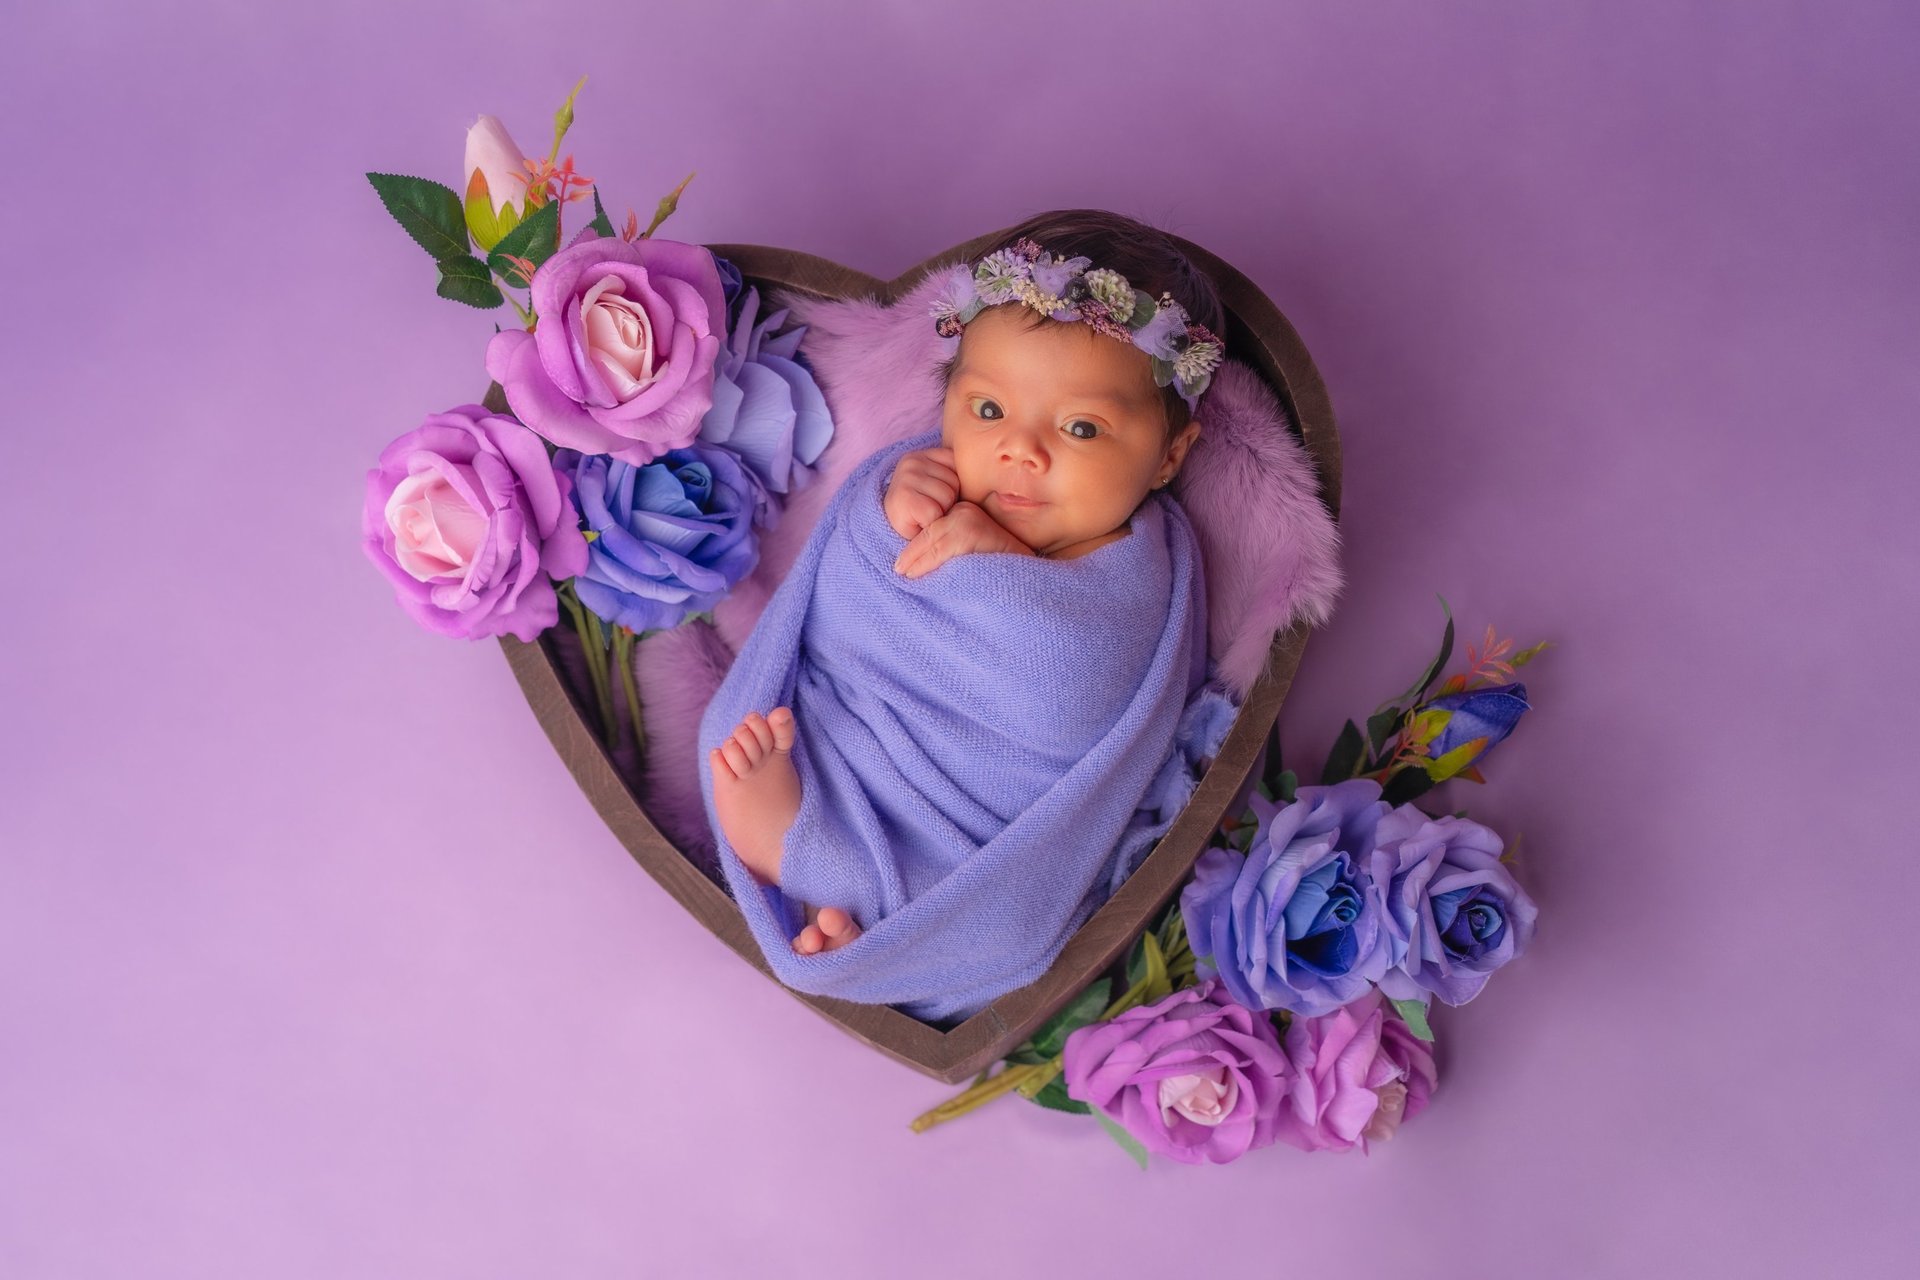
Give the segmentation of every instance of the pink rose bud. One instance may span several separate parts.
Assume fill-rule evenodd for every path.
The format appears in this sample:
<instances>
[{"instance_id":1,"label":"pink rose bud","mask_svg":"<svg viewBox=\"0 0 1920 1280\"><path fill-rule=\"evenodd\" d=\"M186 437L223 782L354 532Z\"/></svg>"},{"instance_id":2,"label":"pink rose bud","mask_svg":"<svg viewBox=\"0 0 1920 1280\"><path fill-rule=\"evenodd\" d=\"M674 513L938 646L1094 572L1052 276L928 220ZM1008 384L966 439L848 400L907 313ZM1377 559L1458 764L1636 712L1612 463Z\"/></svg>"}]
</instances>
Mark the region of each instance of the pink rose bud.
<instances>
[{"instance_id":1,"label":"pink rose bud","mask_svg":"<svg viewBox=\"0 0 1920 1280\"><path fill-rule=\"evenodd\" d=\"M494 117L483 114L470 128L466 137L465 170L468 175L464 204L465 219L477 245L486 252L521 222L531 204L541 202L529 195L526 159L503 125Z\"/></svg>"}]
</instances>

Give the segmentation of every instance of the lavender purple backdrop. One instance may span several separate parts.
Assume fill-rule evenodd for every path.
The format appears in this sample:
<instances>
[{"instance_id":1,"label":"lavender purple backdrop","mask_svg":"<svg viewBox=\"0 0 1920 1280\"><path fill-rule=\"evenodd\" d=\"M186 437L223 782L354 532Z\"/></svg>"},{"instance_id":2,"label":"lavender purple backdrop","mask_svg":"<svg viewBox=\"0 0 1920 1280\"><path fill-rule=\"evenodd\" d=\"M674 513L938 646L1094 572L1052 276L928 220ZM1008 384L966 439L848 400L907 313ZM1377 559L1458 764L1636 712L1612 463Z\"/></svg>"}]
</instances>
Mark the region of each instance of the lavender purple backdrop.
<instances>
[{"instance_id":1,"label":"lavender purple backdrop","mask_svg":"<svg viewBox=\"0 0 1920 1280\"><path fill-rule=\"evenodd\" d=\"M11 13L0 62L8 185L1 519L11 573L0 622L0 1274L15 1280L108 1277L1246 1275L1618 1276L1895 1275L1913 1242L1914 674L1920 180L1914 20L1896 4L1279 5L463 4L38 4ZM553 107L586 72L571 149L620 217L699 170L668 235L788 244L883 275L1045 206L1110 205L1192 237L1241 267L1293 317L1329 382L1345 440L1348 596L1308 652L1284 719L1299 759L1318 759L1341 720L1402 684L1433 646L1443 592L1470 635L1486 624L1560 645L1526 675L1538 708L1464 802L1524 842L1524 872L1543 909L1538 945L1473 1005L1440 1016L1445 1076L1434 1107L1370 1160L1265 1151L1227 1169L1135 1168L1093 1124L1010 1101L922 1137L905 1125L948 1091L861 1048L723 951L628 860L547 746L495 646L435 639L408 622L357 546L362 473L389 438L480 390L489 317L432 298L433 267L379 209L364 169L458 178L463 128L486 110L542 151Z\"/></svg>"}]
</instances>

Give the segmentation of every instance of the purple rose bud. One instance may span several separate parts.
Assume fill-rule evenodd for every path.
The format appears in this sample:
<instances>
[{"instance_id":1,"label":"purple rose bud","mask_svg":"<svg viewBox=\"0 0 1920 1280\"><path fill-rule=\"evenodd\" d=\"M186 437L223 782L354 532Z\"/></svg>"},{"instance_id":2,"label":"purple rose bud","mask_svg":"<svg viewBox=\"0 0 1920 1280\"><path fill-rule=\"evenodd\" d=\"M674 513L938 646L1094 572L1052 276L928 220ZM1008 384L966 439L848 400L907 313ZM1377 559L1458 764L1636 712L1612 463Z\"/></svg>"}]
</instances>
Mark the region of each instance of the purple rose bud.
<instances>
[{"instance_id":1,"label":"purple rose bud","mask_svg":"<svg viewBox=\"0 0 1920 1280\"><path fill-rule=\"evenodd\" d=\"M1479 994L1492 972L1523 952L1533 935L1537 908L1500 861L1503 845L1499 836L1480 824L1454 817L1431 818L1413 805L1404 805L1380 820L1371 871L1384 897L1392 968L1380 981L1381 990L1395 999L1424 999L1429 991L1450 1005L1461 1005Z\"/></svg>"},{"instance_id":2,"label":"purple rose bud","mask_svg":"<svg viewBox=\"0 0 1920 1280\"><path fill-rule=\"evenodd\" d=\"M1428 747L1429 755L1436 758L1475 739L1483 738L1487 741L1475 759L1481 759L1511 733L1524 713L1530 709L1524 684L1515 683L1439 697L1427 703L1424 710L1448 711L1449 717L1441 733Z\"/></svg>"}]
</instances>

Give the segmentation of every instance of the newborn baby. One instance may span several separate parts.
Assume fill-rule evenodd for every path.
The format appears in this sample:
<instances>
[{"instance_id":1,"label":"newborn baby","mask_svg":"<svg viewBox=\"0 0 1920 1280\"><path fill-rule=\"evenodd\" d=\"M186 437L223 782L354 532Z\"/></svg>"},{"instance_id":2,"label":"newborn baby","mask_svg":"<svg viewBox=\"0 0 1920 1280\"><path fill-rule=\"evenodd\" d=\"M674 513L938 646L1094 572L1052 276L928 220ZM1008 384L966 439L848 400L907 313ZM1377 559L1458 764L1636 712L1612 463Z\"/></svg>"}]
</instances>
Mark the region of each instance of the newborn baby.
<instances>
[{"instance_id":1,"label":"newborn baby","mask_svg":"<svg viewBox=\"0 0 1920 1280\"><path fill-rule=\"evenodd\" d=\"M800 989L893 1003L896 991L925 996L950 970L975 968L968 910L989 912L985 927L1032 934L1025 950L1009 944L997 976L1024 981L1107 890L1102 868L1126 827L1134 854L1173 790L1165 780L1183 767L1174 729L1186 731L1205 670L1204 595L1190 526L1168 498L1142 503L1174 477L1201 430L1190 412L1221 347L1164 289L1158 305L1114 271L1086 271L1089 257L1056 258L1026 238L982 261L940 319L942 336L960 339L947 365L938 443L893 454L890 474L865 465L849 479L715 698L701 732L716 832L759 887L792 888L786 938L791 954L818 957L850 947L884 915L894 969L919 968L918 981ZM1147 530L1152 540L1060 577L1028 571L967 572L942 589L941 567L964 557L1078 562ZM788 836L799 820L808 828L806 885L794 888ZM1020 867L1039 853L1057 879L1050 899ZM765 951L768 908L742 902ZM967 975L975 1000L993 989L985 968ZM798 715L833 713L833 728L798 723ZM850 879L842 866L874 862ZM1153 279L1133 258L1128 275ZM952 962L940 968L936 934Z\"/></svg>"}]
</instances>

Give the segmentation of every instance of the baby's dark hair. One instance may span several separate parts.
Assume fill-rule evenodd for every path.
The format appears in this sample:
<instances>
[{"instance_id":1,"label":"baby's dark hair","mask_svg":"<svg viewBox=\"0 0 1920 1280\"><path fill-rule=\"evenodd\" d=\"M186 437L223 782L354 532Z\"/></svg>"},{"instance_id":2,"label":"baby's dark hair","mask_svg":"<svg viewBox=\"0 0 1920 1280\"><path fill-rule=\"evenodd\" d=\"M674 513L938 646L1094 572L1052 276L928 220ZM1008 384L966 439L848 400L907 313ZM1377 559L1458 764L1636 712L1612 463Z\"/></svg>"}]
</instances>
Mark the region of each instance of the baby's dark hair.
<instances>
[{"instance_id":1,"label":"baby's dark hair","mask_svg":"<svg viewBox=\"0 0 1920 1280\"><path fill-rule=\"evenodd\" d=\"M1112 269L1155 299L1168 292L1184 309L1191 320L1224 337L1224 310L1214 283L1166 234L1133 218L1099 209L1065 209L1036 214L1010 230L981 252L975 260L1029 237L1050 253L1061 257L1086 256L1094 266ZM1192 421L1189 409L1172 384L1159 389L1166 409L1169 439ZM1028 307L1016 304L1013 308L1030 327L1075 322L1056 321ZM943 395L950 384L958 355L938 366Z\"/></svg>"}]
</instances>

